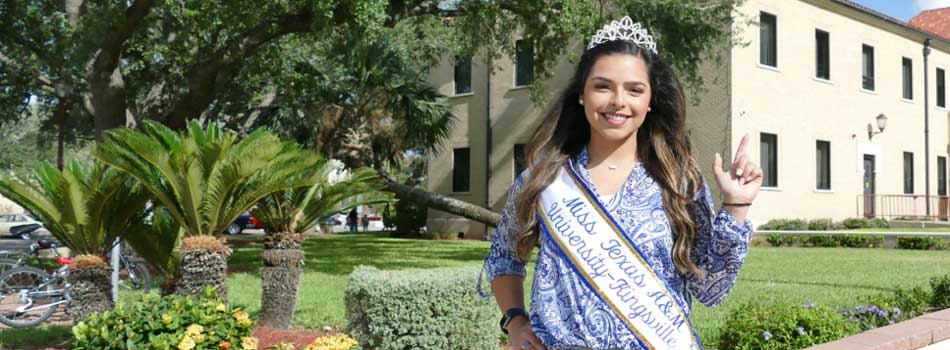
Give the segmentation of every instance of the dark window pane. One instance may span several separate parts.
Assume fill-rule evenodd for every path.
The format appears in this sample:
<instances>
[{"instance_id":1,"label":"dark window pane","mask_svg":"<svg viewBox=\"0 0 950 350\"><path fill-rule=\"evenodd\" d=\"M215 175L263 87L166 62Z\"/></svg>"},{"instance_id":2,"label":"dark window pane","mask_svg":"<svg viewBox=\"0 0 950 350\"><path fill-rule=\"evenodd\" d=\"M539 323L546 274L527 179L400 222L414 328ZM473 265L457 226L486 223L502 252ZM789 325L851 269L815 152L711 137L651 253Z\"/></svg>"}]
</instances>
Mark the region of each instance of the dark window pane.
<instances>
[{"instance_id":1,"label":"dark window pane","mask_svg":"<svg viewBox=\"0 0 950 350\"><path fill-rule=\"evenodd\" d=\"M760 136L760 161L761 167L764 173L762 186L769 187L777 187L777 136L773 134L761 133Z\"/></svg>"},{"instance_id":2,"label":"dark window pane","mask_svg":"<svg viewBox=\"0 0 950 350\"><path fill-rule=\"evenodd\" d=\"M777 25L776 16L761 11L760 16L760 62L761 64L773 67L777 67Z\"/></svg>"},{"instance_id":3,"label":"dark window pane","mask_svg":"<svg viewBox=\"0 0 950 350\"><path fill-rule=\"evenodd\" d=\"M528 43L523 40L518 40L516 43L516 75L515 86L522 86L530 84L533 77L533 47Z\"/></svg>"},{"instance_id":4,"label":"dark window pane","mask_svg":"<svg viewBox=\"0 0 950 350\"><path fill-rule=\"evenodd\" d=\"M904 194L914 194L914 181L913 158L913 153L909 152L904 152L903 155L904 188Z\"/></svg>"},{"instance_id":5,"label":"dark window pane","mask_svg":"<svg viewBox=\"0 0 950 350\"><path fill-rule=\"evenodd\" d=\"M816 188L822 190L831 190L830 179L830 142L826 141L817 141L816 146L816 167L817 171L816 178Z\"/></svg>"},{"instance_id":6,"label":"dark window pane","mask_svg":"<svg viewBox=\"0 0 950 350\"><path fill-rule=\"evenodd\" d=\"M830 79L830 64L829 33L817 29L815 33L816 47L816 77L827 80Z\"/></svg>"},{"instance_id":7,"label":"dark window pane","mask_svg":"<svg viewBox=\"0 0 950 350\"><path fill-rule=\"evenodd\" d=\"M453 150L453 169L452 188L453 192L470 192L470 148L458 148Z\"/></svg>"},{"instance_id":8,"label":"dark window pane","mask_svg":"<svg viewBox=\"0 0 950 350\"><path fill-rule=\"evenodd\" d=\"M938 156L937 161L937 178L938 184L937 188L939 196L947 196L947 168L946 157Z\"/></svg>"},{"instance_id":9,"label":"dark window pane","mask_svg":"<svg viewBox=\"0 0 950 350\"><path fill-rule=\"evenodd\" d=\"M945 76L945 72L943 69L937 68L936 73L936 84L937 102L937 106L942 107L946 107L946 99Z\"/></svg>"},{"instance_id":10,"label":"dark window pane","mask_svg":"<svg viewBox=\"0 0 950 350\"><path fill-rule=\"evenodd\" d=\"M514 144L514 164L515 168L514 175L516 179L522 172L526 169L527 163L527 159L526 148L524 144Z\"/></svg>"},{"instance_id":11,"label":"dark window pane","mask_svg":"<svg viewBox=\"0 0 950 350\"><path fill-rule=\"evenodd\" d=\"M913 100L913 79L912 74L913 70L912 65L912 60L906 57L902 59L902 66L903 86L902 90L903 92L902 96L904 99Z\"/></svg>"},{"instance_id":12,"label":"dark window pane","mask_svg":"<svg viewBox=\"0 0 950 350\"><path fill-rule=\"evenodd\" d=\"M874 57L874 48L867 45L862 45L862 87L867 90L875 90Z\"/></svg>"},{"instance_id":13,"label":"dark window pane","mask_svg":"<svg viewBox=\"0 0 950 350\"><path fill-rule=\"evenodd\" d=\"M457 58L455 63L454 72L455 94L463 94L472 92L471 75L471 70L472 66L471 62L471 58Z\"/></svg>"}]
</instances>

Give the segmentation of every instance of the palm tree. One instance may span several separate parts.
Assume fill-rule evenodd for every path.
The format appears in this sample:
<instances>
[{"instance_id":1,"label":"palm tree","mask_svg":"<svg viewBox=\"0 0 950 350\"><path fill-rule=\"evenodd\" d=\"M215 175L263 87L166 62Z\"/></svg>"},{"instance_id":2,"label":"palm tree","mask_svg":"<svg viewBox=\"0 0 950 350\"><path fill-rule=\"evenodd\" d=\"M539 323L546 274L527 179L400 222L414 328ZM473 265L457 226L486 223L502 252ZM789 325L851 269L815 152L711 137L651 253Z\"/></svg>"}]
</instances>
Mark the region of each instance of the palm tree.
<instances>
[{"instance_id":1,"label":"palm tree","mask_svg":"<svg viewBox=\"0 0 950 350\"><path fill-rule=\"evenodd\" d=\"M393 201L390 193L378 192L386 186L372 169L360 169L353 171L348 177L335 182L333 178L339 169L333 163L321 160L319 167L319 182L309 187L295 188L277 192L266 197L258 205L254 211L255 216L260 220L267 234L263 256L261 312L258 324L269 327L288 328L293 317L304 256L300 247L302 240L301 233L326 219L335 213L346 211L359 206Z\"/></svg>"},{"instance_id":2,"label":"palm tree","mask_svg":"<svg viewBox=\"0 0 950 350\"><path fill-rule=\"evenodd\" d=\"M314 183L317 157L294 143L283 142L270 132L258 129L239 141L236 133L225 130L215 123L204 127L192 120L184 131L176 132L156 122L144 121L140 131L131 129L118 129L109 131L103 144L98 147L95 156L102 161L132 175L152 194L156 201L179 225L183 238L175 250L180 256L177 280L173 288L179 295L199 295L209 284L227 301L226 269L228 257L232 251L222 242L221 234L239 215L267 195L288 188L308 186Z\"/></svg>"},{"instance_id":3,"label":"palm tree","mask_svg":"<svg viewBox=\"0 0 950 350\"><path fill-rule=\"evenodd\" d=\"M109 267L104 259L115 242L129 233L131 224L143 221L147 214L146 206L149 194L127 175L101 164L96 164L88 170L73 161L61 171L45 163L35 170L32 177L27 179L13 178L0 179L0 193L31 212L43 223L54 237L77 254L73 264L69 266L68 282L72 285L70 293L73 300L67 306L67 312L76 320L80 320L91 314L110 310L114 307L111 295L112 284Z\"/></svg>"}]
</instances>

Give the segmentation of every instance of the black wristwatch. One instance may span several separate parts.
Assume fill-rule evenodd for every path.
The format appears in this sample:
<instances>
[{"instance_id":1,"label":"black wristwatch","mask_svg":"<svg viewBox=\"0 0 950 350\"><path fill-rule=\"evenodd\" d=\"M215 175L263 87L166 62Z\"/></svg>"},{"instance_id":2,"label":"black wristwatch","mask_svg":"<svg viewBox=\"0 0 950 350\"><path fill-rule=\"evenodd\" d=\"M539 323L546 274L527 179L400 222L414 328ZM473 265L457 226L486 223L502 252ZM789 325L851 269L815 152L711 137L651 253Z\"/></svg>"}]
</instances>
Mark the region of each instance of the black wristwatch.
<instances>
[{"instance_id":1,"label":"black wristwatch","mask_svg":"<svg viewBox=\"0 0 950 350\"><path fill-rule=\"evenodd\" d=\"M502 318L500 322L500 328L504 334L508 334L507 328L512 319L517 316L523 316L529 319L528 313L524 309L520 308L511 308L506 311Z\"/></svg>"}]
</instances>

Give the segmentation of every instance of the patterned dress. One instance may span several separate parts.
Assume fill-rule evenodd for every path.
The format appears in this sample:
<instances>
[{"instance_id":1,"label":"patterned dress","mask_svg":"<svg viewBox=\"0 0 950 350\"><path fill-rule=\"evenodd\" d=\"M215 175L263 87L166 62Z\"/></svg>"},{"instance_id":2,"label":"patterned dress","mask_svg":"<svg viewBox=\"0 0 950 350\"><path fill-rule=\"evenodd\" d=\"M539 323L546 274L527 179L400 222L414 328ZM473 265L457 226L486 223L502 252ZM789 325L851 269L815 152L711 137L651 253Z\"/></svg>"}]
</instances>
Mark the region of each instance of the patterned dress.
<instances>
[{"instance_id":1,"label":"patterned dress","mask_svg":"<svg viewBox=\"0 0 950 350\"><path fill-rule=\"evenodd\" d=\"M664 212L660 185L656 183L642 163L638 163L617 194L608 197L597 194L604 206L624 230L629 238L638 245L661 278L665 279L689 315L692 296L707 306L718 305L726 296L735 282L747 252L752 229L749 222L740 225L725 209L714 214L712 200L708 189L705 185L695 198L692 214L697 226L697 236L691 255L693 261L707 274L702 278L681 275L676 271L671 255L674 239L670 224ZM633 334L605 303L594 294L571 268L567 259L557 255L556 243L547 238L541 238L531 293L530 320L536 335L550 349L641 349ZM492 238L491 249L484 266L489 280L501 275L514 275L525 276L525 261L519 259L513 248L514 238L521 226L515 215L515 201L524 184L523 174L510 189L501 222ZM569 162L583 181L596 193L587 168L588 154L586 149Z\"/></svg>"}]
</instances>

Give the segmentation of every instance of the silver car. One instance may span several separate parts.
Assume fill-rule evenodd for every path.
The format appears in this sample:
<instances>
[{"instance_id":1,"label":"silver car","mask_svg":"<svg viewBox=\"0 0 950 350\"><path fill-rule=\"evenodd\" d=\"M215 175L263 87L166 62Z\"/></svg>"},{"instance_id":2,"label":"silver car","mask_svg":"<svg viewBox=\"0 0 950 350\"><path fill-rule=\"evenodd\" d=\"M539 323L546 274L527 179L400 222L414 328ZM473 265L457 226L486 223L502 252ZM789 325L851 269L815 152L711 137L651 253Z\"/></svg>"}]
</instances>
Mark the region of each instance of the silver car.
<instances>
[{"instance_id":1,"label":"silver car","mask_svg":"<svg viewBox=\"0 0 950 350\"><path fill-rule=\"evenodd\" d=\"M32 224L37 224L43 227L43 224L30 216L25 214L0 214L0 236L7 236L11 235L10 228L17 226ZM16 237L19 238L25 238L23 237Z\"/></svg>"}]
</instances>

